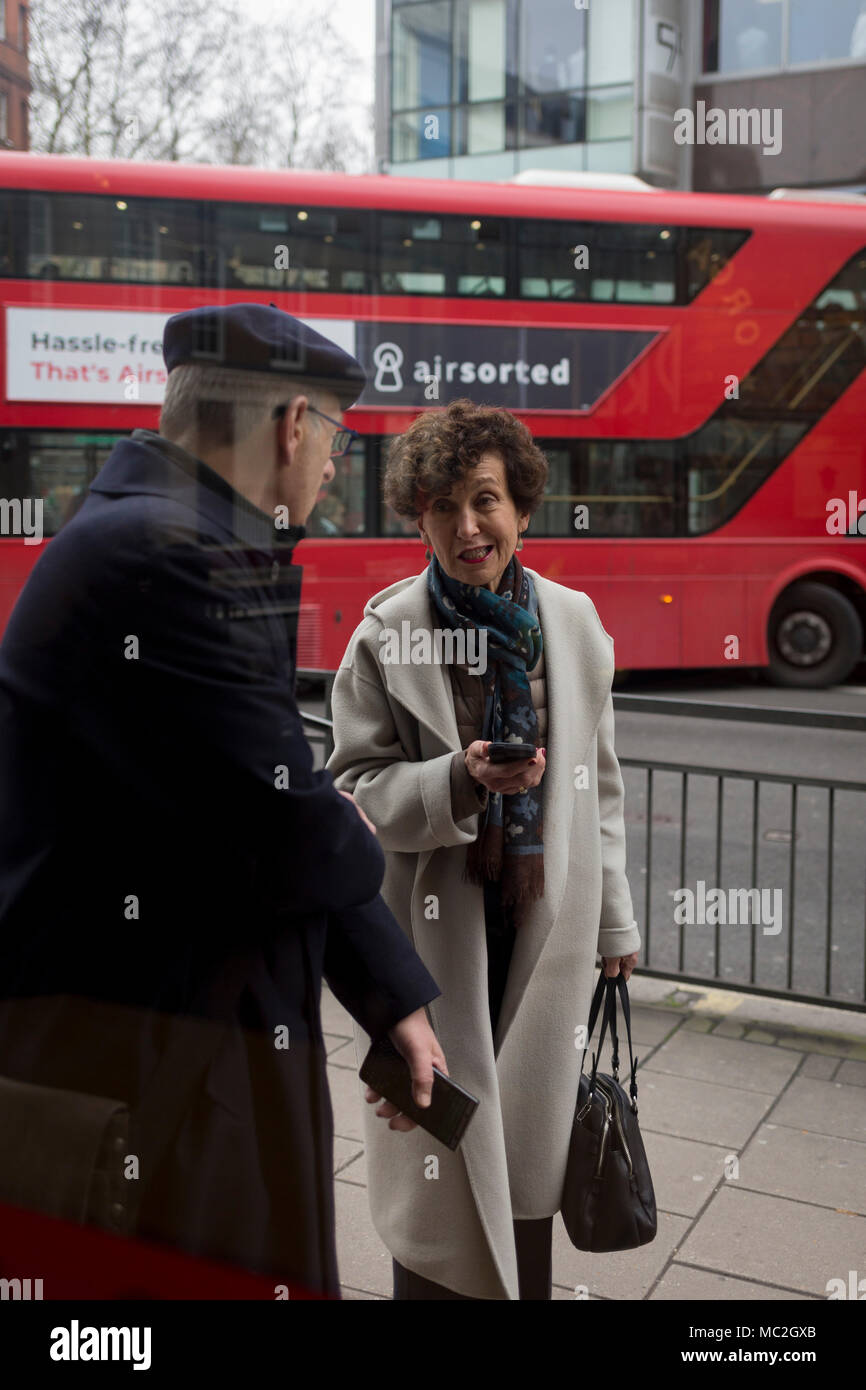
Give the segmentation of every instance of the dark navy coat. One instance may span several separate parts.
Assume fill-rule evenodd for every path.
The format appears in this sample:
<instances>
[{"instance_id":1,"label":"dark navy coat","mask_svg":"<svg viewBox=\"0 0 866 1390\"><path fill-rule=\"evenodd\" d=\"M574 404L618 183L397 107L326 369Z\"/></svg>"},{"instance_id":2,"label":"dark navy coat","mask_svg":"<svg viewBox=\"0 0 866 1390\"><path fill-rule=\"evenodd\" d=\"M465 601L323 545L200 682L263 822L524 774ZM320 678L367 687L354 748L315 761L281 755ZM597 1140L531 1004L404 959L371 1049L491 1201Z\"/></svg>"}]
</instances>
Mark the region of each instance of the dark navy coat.
<instances>
[{"instance_id":1,"label":"dark navy coat","mask_svg":"<svg viewBox=\"0 0 866 1390\"><path fill-rule=\"evenodd\" d=\"M12 614L0 651L0 1074L137 1104L186 1018L207 1019L220 1035L202 1080L192 1086L167 1160L141 1176L141 1235L339 1296L334 1243L332 1122L319 1011L322 976L368 1034L381 1033L440 992L378 894L385 862L377 842L325 771L315 772L293 694L295 631L301 585L291 548L303 531L283 532L207 467L190 463L147 431L117 444L78 513L46 547ZM181 1053L173 1084L189 1089Z\"/></svg>"}]
</instances>

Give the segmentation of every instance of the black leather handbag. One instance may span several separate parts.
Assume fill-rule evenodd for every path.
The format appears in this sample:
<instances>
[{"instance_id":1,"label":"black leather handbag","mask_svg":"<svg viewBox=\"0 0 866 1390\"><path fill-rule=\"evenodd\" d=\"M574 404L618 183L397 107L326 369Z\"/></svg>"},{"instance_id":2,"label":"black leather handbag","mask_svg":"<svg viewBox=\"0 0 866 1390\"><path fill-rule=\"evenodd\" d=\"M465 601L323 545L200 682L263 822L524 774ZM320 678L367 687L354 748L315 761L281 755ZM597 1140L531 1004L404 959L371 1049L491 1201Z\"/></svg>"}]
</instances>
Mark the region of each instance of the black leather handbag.
<instances>
[{"instance_id":1,"label":"black leather handbag","mask_svg":"<svg viewBox=\"0 0 866 1390\"><path fill-rule=\"evenodd\" d=\"M588 1047L604 995L604 1009L599 1039L589 1078L583 1071L587 1047L584 1051L561 1207L562 1217L571 1242L577 1249L601 1253L632 1249L653 1241L657 1228L656 1203L650 1172L637 1119L637 1059L633 1058L628 991L622 974L608 979L601 973L591 1006L587 1039ZM620 1084L616 1008L618 990L628 1036L630 1067L629 1095ZM600 1074L597 1069L608 1021L611 1026L613 1075Z\"/></svg>"}]
</instances>

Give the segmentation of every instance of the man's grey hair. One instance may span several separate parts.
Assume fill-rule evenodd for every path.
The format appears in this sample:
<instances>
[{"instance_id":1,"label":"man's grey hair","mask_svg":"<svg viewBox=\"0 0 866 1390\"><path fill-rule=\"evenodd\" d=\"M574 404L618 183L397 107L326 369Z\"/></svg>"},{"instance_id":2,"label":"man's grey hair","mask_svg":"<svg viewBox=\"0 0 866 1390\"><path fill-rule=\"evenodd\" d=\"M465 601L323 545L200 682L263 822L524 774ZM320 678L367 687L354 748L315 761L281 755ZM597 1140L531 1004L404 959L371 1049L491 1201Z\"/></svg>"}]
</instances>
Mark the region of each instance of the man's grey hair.
<instances>
[{"instance_id":1,"label":"man's grey hair","mask_svg":"<svg viewBox=\"0 0 866 1390\"><path fill-rule=\"evenodd\" d=\"M274 373L234 370L209 364L183 363L173 369L168 376L159 425L160 434L171 440L185 438L202 446L221 448L243 440L268 421L275 407L283 405L303 394L317 409L325 409L329 389L321 383L292 376L282 377Z\"/></svg>"}]
</instances>

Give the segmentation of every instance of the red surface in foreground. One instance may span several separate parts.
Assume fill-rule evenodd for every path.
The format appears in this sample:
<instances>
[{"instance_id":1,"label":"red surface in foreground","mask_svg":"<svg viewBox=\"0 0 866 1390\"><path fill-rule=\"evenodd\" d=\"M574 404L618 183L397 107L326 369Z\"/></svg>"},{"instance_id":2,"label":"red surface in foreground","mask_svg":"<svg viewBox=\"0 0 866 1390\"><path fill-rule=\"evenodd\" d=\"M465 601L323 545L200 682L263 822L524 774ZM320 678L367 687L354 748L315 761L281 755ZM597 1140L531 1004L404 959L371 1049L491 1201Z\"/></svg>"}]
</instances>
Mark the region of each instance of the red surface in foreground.
<instances>
[{"instance_id":1,"label":"red surface in foreground","mask_svg":"<svg viewBox=\"0 0 866 1390\"><path fill-rule=\"evenodd\" d=\"M214 1261L201 1259L161 1246L126 1238L37 1213L0 1205L0 1278L30 1280L31 1299L37 1294L35 1280L41 1279L43 1300L276 1300L286 1287L291 1300L321 1300L321 1296L273 1276L267 1277Z\"/></svg>"}]
</instances>

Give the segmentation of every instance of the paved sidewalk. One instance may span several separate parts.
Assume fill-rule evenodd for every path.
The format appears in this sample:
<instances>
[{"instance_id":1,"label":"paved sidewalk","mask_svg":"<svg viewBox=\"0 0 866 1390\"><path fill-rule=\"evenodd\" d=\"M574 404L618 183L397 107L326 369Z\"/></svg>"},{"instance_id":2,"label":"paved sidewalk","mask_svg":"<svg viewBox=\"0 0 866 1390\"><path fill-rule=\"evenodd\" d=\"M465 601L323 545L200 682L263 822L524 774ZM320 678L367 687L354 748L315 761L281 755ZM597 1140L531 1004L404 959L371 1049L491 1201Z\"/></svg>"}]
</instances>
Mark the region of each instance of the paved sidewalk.
<instances>
[{"instance_id":1,"label":"paved sidewalk","mask_svg":"<svg viewBox=\"0 0 866 1390\"><path fill-rule=\"evenodd\" d=\"M639 1250L607 1255L586 1254L572 1248L559 1216L554 1221L553 1298L574 1300L576 1286L585 1286L590 1299L826 1300L828 1279L866 1278L866 1015L634 976L629 984L635 1052L638 1057L640 1122L655 1187L659 1219L656 1240ZM334 1114L338 1258L345 1299L388 1299L391 1294L391 1259L369 1220L361 1120L363 1101L349 1016L326 989L322 1007ZM609 1071L610 1052L606 1042L601 1067Z\"/></svg>"}]
</instances>

